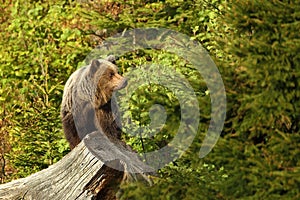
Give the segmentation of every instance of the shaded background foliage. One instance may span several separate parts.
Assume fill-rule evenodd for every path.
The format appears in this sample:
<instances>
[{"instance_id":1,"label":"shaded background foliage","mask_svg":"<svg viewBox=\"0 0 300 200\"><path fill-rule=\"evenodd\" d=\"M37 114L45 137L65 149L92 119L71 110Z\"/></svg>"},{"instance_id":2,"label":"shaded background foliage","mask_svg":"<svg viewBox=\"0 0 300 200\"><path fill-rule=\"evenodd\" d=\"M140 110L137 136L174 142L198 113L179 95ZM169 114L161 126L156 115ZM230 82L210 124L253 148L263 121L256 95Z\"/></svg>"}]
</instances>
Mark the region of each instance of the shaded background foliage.
<instances>
[{"instance_id":1,"label":"shaded background foliage","mask_svg":"<svg viewBox=\"0 0 300 200\"><path fill-rule=\"evenodd\" d=\"M300 154L299 113L300 33L300 0L282 1L219 0L207 1L203 0L127 1L69 1L57 0L49 2L21 0L17 1L2 1L0 7L0 72L1 76L0 89L0 137L1 141L0 158L0 181L5 182L28 175L47 167L60 159L70 150L63 136L59 114L63 86L70 74L80 66L86 55L106 38L116 33L133 28L148 27L165 27L184 33L202 44L209 52L218 66L225 84L227 96L227 116L225 126L221 137L211 153L203 159L198 159L198 153L210 119L210 98L207 94L207 89L201 78L184 60L164 52L146 51L133 52L120 58L118 62L122 74L146 62L156 62L180 70L190 82L197 94L201 113L198 134L193 144L182 157L160 170L154 185L150 187L138 183L123 186L124 199L293 199L300 199ZM180 110L171 92L157 86L153 87L145 86L135 92L131 100L131 106L127 113L141 124L149 124L148 107L158 99L168 108L168 119L164 129L142 147L140 139L126 135L123 138L138 151L150 151L166 144L175 134Z\"/></svg>"}]
</instances>

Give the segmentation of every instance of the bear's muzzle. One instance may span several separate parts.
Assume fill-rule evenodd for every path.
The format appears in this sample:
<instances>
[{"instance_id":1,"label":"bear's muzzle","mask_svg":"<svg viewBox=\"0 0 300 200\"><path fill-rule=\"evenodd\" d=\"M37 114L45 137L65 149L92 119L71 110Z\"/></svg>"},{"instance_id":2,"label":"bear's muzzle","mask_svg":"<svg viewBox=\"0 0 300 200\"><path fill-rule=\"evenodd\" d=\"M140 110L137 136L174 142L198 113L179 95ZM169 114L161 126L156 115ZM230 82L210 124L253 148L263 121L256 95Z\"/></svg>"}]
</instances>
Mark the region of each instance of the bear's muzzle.
<instances>
[{"instance_id":1,"label":"bear's muzzle","mask_svg":"<svg viewBox=\"0 0 300 200\"><path fill-rule=\"evenodd\" d=\"M117 86L114 90L118 90L122 89L126 87L128 83L127 79L123 77Z\"/></svg>"}]
</instances>

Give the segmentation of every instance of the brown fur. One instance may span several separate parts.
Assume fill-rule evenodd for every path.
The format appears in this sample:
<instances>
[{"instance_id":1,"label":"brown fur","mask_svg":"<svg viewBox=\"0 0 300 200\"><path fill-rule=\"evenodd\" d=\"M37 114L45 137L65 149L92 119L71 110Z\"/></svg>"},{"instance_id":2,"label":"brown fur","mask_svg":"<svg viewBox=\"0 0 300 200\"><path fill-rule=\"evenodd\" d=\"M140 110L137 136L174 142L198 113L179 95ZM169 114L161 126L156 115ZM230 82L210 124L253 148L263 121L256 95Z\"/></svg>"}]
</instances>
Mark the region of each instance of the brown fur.
<instances>
[{"instance_id":1,"label":"brown fur","mask_svg":"<svg viewBox=\"0 0 300 200\"><path fill-rule=\"evenodd\" d=\"M118 74L116 66L111 62L115 60L111 57L109 57L104 60L93 60L91 64L76 71L71 75L65 86L61 109L61 113L63 128L65 136L69 143L71 150L78 145L84 136L96 130L100 130L111 139L120 139L122 133L116 121L117 120L115 115L112 111L111 103L111 98L114 91L124 88L126 86L127 82L125 78Z\"/></svg>"}]
</instances>

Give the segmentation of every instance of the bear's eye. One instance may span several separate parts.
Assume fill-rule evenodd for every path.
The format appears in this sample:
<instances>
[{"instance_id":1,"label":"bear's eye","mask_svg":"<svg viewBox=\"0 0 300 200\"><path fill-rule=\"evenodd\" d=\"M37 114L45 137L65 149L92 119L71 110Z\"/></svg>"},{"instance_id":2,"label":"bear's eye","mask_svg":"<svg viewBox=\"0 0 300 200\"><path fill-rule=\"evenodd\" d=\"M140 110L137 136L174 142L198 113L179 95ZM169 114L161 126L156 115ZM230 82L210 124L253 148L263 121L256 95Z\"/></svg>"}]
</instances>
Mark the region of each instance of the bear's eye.
<instances>
[{"instance_id":1,"label":"bear's eye","mask_svg":"<svg viewBox=\"0 0 300 200\"><path fill-rule=\"evenodd\" d=\"M114 75L114 72L110 72L109 76L110 76L111 79Z\"/></svg>"}]
</instances>

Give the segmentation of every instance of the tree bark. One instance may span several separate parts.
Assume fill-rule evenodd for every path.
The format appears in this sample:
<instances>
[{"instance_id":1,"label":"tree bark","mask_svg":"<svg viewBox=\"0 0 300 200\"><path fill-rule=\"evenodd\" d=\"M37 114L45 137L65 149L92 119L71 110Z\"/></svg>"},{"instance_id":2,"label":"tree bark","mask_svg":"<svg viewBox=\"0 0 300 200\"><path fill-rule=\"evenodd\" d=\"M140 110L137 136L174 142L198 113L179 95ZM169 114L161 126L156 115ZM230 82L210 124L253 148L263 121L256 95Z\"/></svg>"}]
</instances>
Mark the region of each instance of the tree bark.
<instances>
[{"instance_id":1,"label":"tree bark","mask_svg":"<svg viewBox=\"0 0 300 200\"><path fill-rule=\"evenodd\" d=\"M75 148L61 160L48 168L24 178L12 181L12 182L0 185L0 200L10 199L30 199L45 200L49 199L54 200L61 200L66 199L70 200L91 199L98 199L105 200L118 199L119 193L118 194L119 185L124 181L136 180L136 176L150 183L152 182L143 171L151 172L151 168L146 165L136 157L131 155L135 165L128 166L128 161L120 159L129 155L123 155L122 147L132 152L131 148L120 141L117 142L118 148L106 147L112 144L102 135L96 132L89 135ZM133 169L134 173L127 172L129 167ZM136 170L141 172L136 174ZM120 151L120 146L122 146Z\"/></svg>"}]
</instances>

